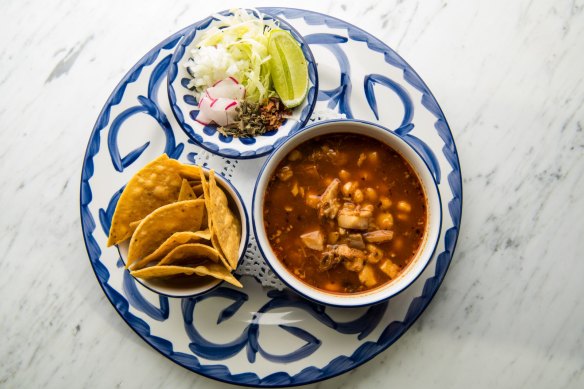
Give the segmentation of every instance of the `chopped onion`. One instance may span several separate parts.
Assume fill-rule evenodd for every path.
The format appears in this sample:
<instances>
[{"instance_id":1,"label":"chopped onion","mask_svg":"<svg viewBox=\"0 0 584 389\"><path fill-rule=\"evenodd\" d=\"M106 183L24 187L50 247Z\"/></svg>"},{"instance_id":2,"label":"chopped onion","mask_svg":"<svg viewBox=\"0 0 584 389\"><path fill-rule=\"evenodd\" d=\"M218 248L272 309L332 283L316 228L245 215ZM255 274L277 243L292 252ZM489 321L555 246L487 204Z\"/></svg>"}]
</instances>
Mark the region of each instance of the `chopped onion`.
<instances>
[{"instance_id":1,"label":"chopped onion","mask_svg":"<svg viewBox=\"0 0 584 389\"><path fill-rule=\"evenodd\" d=\"M226 17L219 15L214 15L217 20L212 26L197 37L190 58L185 64L193 78L189 84L189 88L194 88L201 100L204 92L218 81L232 77L238 80L245 89L245 100L254 103L260 103L276 95L271 84L270 70L267 62L269 58L267 45L269 30L279 28L273 20L263 20L263 15L258 12L259 18L243 9L232 10L233 15Z\"/></svg>"}]
</instances>

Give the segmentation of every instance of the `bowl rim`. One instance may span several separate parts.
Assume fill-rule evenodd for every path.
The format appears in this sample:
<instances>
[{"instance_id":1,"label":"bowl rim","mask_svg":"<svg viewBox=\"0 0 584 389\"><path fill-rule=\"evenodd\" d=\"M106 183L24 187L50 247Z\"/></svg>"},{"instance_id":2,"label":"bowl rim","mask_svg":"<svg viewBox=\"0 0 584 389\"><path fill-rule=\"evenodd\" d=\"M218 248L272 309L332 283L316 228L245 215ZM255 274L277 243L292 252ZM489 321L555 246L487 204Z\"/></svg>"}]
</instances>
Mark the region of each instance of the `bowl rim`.
<instances>
[{"instance_id":1,"label":"bowl rim","mask_svg":"<svg viewBox=\"0 0 584 389\"><path fill-rule=\"evenodd\" d=\"M221 174L216 171L215 177L224 188L230 190L229 196L235 204L239 213L243 213L244 218L241 216L241 223L242 235L239 248L240 253L237 263L236 269L232 271L233 275L237 277L237 274L234 273L242 261L246 254L250 233L250 225L247 209L243 200L239 192L232 183ZM171 298L188 298L197 297L212 291L213 291L226 281L220 279L214 280L208 284L208 288L194 293L176 293L176 294L164 292L142 279L132 276L128 269L126 269L129 275L137 282L149 290L159 295ZM205 171L205 176L208 177L210 170L215 170L202 166L198 166ZM125 260L120 251L119 245L116 245L121 261L125 264ZM231 192L236 195L231 196Z\"/></svg>"},{"instance_id":2,"label":"bowl rim","mask_svg":"<svg viewBox=\"0 0 584 389\"><path fill-rule=\"evenodd\" d=\"M238 159L253 159L262 157L271 153L283 142L295 133L301 130L309 121L318 100L319 82L317 63L308 43L300 33L287 21L277 16L259 9L239 7L257 16L258 14L278 22L283 29L289 31L296 41L300 44L308 66L309 84L306 97L307 103L300 113L297 122L287 135L265 145L252 150L241 152L233 148L226 147L222 148L221 144L208 142L203 139L197 139L196 132L187 121L188 113L184 112L178 104L177 93L174 85L177 81L179 73L178 69L179 63L184 57L187 49L192 43L192 35L195 31L207 29L216 19L214 15L231 15L233 10L225 10L214 13L192 24L184 29L184 33L172 54L167 72L167 93L172 113L182 131L187 135L188 139L212 154L227 158ZM189 38L190 42L184 42Z\"/></svg>"},{"instance_id":3,"label":"bowl rim","mask_svg":"<svg viewBox=\"0 0 584 389\"><path fill-rule=\"evenodd\" d=\"M259 172L254 188L252 200L252 226L258 248L268 266L281 281L292 291L311 301L327 306L342 308L355 308L375 305L386 301L400 294L410 287L424 272L433 259L440 241L442 230L443 215L441 194L436 180L427 163L418 151L397 133L377 123L364 120L350 118L352 119L335 119L320 121L305 127L290 136L269 155ZM259 197L258 189L260 182L265 175L265 169L272 163L279 163L281 159L275 162L275 158L284 147L299 136L316 128L332 124L339 124L343 125L356 124L368 127L374 127L385 132L396 139L416 155L431 178L431 182L428 186L434 189L436 194L437 214L435 237L430 241L430 236L426 236L427 244L431 249L425 262L419 269L413 278L397 291L378 298L365 301L367 297L376 295L376 289L370 290L373 292L362 294L354 294L355 298L339 295L322 293L332 301L323 301L306 294L292 285L272 264L260 242L258 231L262 231L265 236L265 230L263 224L259 227L256 215L263 202ZM303 284L317 293L321 293L322 291L308 284L296 279L288 271L286 275L291 279ZM334 134L330 132L325 134L316 133L303 140L300 144L319 136ZM400 154L411 166L412 162L400 152ZM367 134L362 134L378 140L380 140ZM338 131L338 133L350 133L352 132ZM421 182L420 173L416 172ZM384 289L378 289L379 293ZM273 256L275 260L279 260Z\"/></svg>"}]
</instances>

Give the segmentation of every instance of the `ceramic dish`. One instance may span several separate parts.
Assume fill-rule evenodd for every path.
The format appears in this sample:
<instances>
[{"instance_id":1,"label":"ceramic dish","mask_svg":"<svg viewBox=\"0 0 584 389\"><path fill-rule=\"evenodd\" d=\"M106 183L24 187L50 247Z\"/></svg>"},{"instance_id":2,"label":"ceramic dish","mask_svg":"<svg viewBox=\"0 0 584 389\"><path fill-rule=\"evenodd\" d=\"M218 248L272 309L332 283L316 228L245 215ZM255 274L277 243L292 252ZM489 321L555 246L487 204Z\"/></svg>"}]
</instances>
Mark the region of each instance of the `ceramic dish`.
<instances>
[{"instance_id":1,"label":"ceramic dish","mask_svg":"<svg viewBox=\"0 0 584 389\"><path fill-rule=\"evenodd\" d=\"M411 286L387 302L367 308L349 309L327 308L308 301L291 292L265 289L252 277L242 277L243 289L221 286L202 296L182 299L159 296L140 285L125 271L117 249L106 245L109 223L122 188L139 168L163 152L186 163L202 164L222 174L240 192L245 206L250 209L252 191L264 158L246 160L224 159L208 152L187 137L175 119L169 106L165 79L175 48L189 29L177 32L149 51L123 78L107 100L90 136L83 165L80 189L80 209L83 234L90 262L99 284L117 312L136 333L155 350L174 362L194 372L217 380L240 385L271 387L308 384L347 372L374 357L393 344L415 321L428 305L445 277L458 238L462 204L461 174L454 141L445 118L436 100L422 80L408 64L384 43L357 27L329 16L305 10L270 8L262 10L287 21L306 39L319 65L319 94L315 111L332 110L347 117L377 122L393 130L417 150L428 165L439 188L444 215L438 246L428 266ZM259 255L254 236L250 236L246 257Z\"/></svg>"},{"instance_id":2,"label":"ceramic dish","mask_svg":"<svg viewBox=\"0 0 584 389\"><path fill-rule=\"evenodd\" d=\"M267 159L259 174L254 190L252 212L254 232L259 249L271 268L288 287L310 300L330 306L345 307L357 307L378 304L403 291L421 274L434 254L440 232L442 215L439 192L429 167L418 153L397 135L385 128L376 124L357 120L330 120L307 127L293 135L275 150ZM357 134L376 139L396 151L412 166L420 181L425 195L428 213L427 226L420 249L412 261L398 277L382 286L360 293L334 293L315 288L302 281L288 270L272 250L264 225L264 200L266 189L280 162L293 150L303 143L314 138L331 134Z\"/></svg>"},{"instance_id":3,"label":"ceramic dish","mask_svg":"<svg viewBox=\"0 0 584 389\"><path fill-rule=\"evenodd\" d=\"M315 105L318 87L318 77L315 61L310 49L301 36L292 26L283 19L278 18L266 13L262 13L263 20L274 20L283 29L289 31L300 45L308 64L309 84L308 93L301 105L293 109L291 117L276 131L271 131L259 136L248 138L236 138L220 134L214 125L204 125L195 120L198 113L197 107L198 103L187 86L192 78L183 65L189 57L192 46L198 36L213 25L217 20L214 16L210 16L190 26L174 52L169 69L168 82L168 94L172 110L178 122L189 138L205 149L216 154L226 157L243 159L260 157L269 153L282 141L305 125L311 115ZM222 11L221 15L230 15L230 11ZM249 10L259 17L259 13L255 10Z\"/></svg>"},{"instance_id":4,"label":"ceramic dish","mask_svg":"<svg viewBox=\"0 0 584 389\"><path fill-rule=\"evenodd\" d=\"M223 281L219 279L211 279L210 282L202 283L194 283L191 285L184 283L177 285L166 283L158 283L149 279L142 279L134 277L134 280L153 292L168 297L184 298L189 297L195 297L212 290L223 284ZM220 175L216 175L216 179L220 187L224 190L230 204L230 208L235 212L237 212L241 221L241 240L239 248L239 258L238 262L240 262L246 251L249 240L249 223L248 214L241 197L239 193L230 182ZM125 266L129 245L129 239L121 244L117 245L120 258ZM205 175L209 176L207 170Z\"/></svg>"}]
</instances>

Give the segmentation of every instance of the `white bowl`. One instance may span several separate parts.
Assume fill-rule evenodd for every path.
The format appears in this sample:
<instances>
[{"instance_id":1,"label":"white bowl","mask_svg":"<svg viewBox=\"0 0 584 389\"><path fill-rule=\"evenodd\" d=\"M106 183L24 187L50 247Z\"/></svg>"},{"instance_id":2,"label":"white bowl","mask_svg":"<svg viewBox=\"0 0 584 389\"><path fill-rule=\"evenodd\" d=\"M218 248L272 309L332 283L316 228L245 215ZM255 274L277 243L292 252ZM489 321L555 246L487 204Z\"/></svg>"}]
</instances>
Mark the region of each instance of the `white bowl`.
<instances>
[{"instance_id":1,"label":"white bowl","mask_svg":"<svg viewBox=\"0 0 584 389\"><path fill-rule=\"evenodd\" d=\"M355 307L376 304L395 296L413 283L426 267L432 258L440 235L442 212L439 192L432 173L420 155L398 135L377 124L356 120L334 120L319 123L305 128L288 139L268 157L260 173L254 191L252 215L253 219L253 226L259 248L270 267L288 287L305 297L322 304L343 307ZM291 274L275 255L268 240L264 225L263 208L265 191L271 178L280 162L295 148L310 139L324 135L339 133L349 133L369 136L384 143L399 153L412 167L420 179L427 201L427 226L421 247L416 256L397 278L377 288L364 292L349 294L342 294L324 291L311 286Z\"/></svg>"},{"instance_id":2,"label":"white bowl","mask_svg":"<svg viewBox=\"0 0 584 389\"><path fill-rule=\"evenodd\" d=\"M182 285L176 285L157 283L147 279L143 279L134 277L134 279L147 288L156 293L169 297L185 298L198 296L214 289L225 281L209 277L210 281L199 285L195 281L192 285L185 283ZM241 197L237 190L220 174L216 173L215 178L219 186L224 190L229 202L230 208L237 211L241 224L241 240L238 253L239 253L238 264L245 254L249 238L249 221L246 210ZM129 240L124 243L118 245L121 257L124 263L126 262ZM196 274L189 277L199 277ZM205 171L206 176L208 177L208 171Z\"/></svg>"}]
</instances>

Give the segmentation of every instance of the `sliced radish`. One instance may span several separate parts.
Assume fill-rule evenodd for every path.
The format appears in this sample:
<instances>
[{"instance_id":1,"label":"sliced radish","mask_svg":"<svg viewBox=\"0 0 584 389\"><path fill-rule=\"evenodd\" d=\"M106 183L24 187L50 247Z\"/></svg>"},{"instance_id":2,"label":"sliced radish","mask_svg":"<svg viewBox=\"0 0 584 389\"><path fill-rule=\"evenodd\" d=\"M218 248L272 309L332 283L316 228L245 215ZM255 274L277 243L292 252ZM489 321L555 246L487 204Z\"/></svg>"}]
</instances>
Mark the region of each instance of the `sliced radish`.
<instances>
[{"instance_id":1,"label":"sliced radish","mask_svg":"<svg viewBox=\"0 0 584 389\"><path fill-rule=\"evenodd\" d=\"M200 111L196 121L208 124L210 121L214 122L218 125L223 126L227 125L235 121L236 116L236 112L235 108L239 105L239 102L235 100L226 98L219 98L212 100L208 98L200 100L199 109Z\"/></svg>"},{"instance_id":2,"label":"sliced radish","mask_svg":"<svg viewBox=\"0 0 584 389\"><path fill-rule=\"evenodd\" d=\"M206 92L210 97L215 98L228 98L232 99L239 100L243 99L245 95L245 88L242 84L238 83L236 79L232 77L228 77L228 78L218 81L214 86L207 89Z\"/></svg>"},{"instance_id":3,"label":"sliced radish","mask_svg":"<svg viewBox=\"0 0 584 389\"><path fill-rule=\"evenodd\" d=\"M199 113L196 120L203 125L207 125L211 122L215 122L218 126L224 126L234 122L236 117L236 109L239 105L239 101L245 96L245 87L237 82L232 76L216 83L213 87L208 88L203 94L199 102Z\"/></svg>"},{"instance_id":4,"label":"sliced radish","mask_svg":"<svg viewBox=\"0 0 584 389\"><path fill-rule=\"evenodd\" d=\"M225 98L219 98L210 106L210 110L207 114L215 123L221 126L224 126L234 122L236 117L237 113L235 109L239 104L236 100Z\"/></svg>"},{"instance_id":5,"label":"sliced radish","mask_svg":"<svg viewBox=\"0 0 584 389\"><path fill-rule=\"evenodd\" d=\"M210 99L206 93L204 93L199 102L199 113L197 116L196 121L204 125L206 125L210 124L212 120L210 116L208 114L209 109L210 111L210 106L213 102L214 101Z\"/></svg>"}]
</instances>

